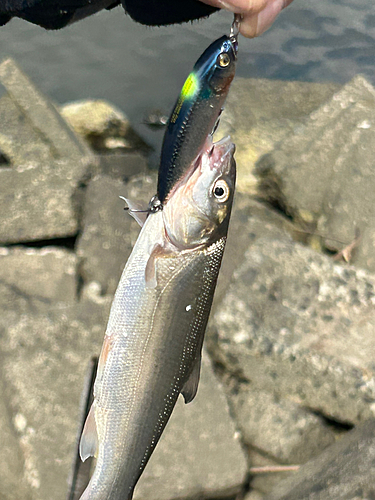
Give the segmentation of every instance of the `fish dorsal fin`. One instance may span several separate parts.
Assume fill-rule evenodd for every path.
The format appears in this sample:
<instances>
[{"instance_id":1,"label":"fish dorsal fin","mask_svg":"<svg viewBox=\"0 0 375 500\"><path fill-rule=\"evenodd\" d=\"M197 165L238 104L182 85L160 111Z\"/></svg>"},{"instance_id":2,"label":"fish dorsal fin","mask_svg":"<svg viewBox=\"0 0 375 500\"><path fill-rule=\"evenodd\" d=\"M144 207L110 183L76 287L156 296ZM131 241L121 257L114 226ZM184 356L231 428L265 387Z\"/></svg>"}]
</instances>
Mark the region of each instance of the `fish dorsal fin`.
<instances>
[{"instance_id":1,"label":"fish dorsal fin","mask_svg":"<svg viewBox=\"0 0 375 500\"><path fill-rule=\"evenodd\" d=\"M140 203L133 201L122 196L120 196L121 200L122 198L126 203L128 207L128 211L131 216L136 220L141 227L143 226L149 214L149 211L144 209Z\"/></svg>"},{"instance_id":2,"label":"fish dorsal fin","mask_svg":"<svg viewBox=\"0 0 375 500\"><path fill-rule=\"evenodd\" d=\"M197 391L200 377L201 359L201 354L200 352L197 358L194 363L192 371L189 377L185 383L181 392L184 398L186 404L191 402L195 398Z\"/></svg>"},{"instance_id":3,"label":"fish dorsal fin","mask_svg":"<svg viewBox=\"0 0 375 500\"><path fill-rule=\"evenodd\" d=\"M96 456L98 445L98 438L96 425L95 418L95 403L93 403L91 407L85 423L83 431L81 436L79 450L81 459L83 462L88 458L92 456Z\"/></svg>"}]
</instances>

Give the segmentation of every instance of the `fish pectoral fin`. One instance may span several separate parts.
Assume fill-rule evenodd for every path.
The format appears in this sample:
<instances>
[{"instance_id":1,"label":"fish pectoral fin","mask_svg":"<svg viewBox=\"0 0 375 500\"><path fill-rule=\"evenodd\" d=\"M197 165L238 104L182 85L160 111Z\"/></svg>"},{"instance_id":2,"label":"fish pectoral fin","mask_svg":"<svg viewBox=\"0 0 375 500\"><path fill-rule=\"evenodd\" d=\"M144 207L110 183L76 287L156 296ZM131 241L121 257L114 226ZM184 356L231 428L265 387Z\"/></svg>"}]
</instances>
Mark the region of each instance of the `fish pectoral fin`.
<instances>
[{"instance_id":1,"label":"fish pectoral fin","mask_svg":"<svg viewBox=\"0 0 375 500\"><path fill-rule=\"evenodd\" d=\"M83 462L88 458L92 456L96 456L97 451L98 447L98 437L96 423L95 421L94 402L91 407L84 426L80 441L79 450L81 459Z\"/></svg>"},{"instance_id":2,"label":"fish pectoral fin","mask_svg":"<svg viewBox=\"0 0 375 500\"><path fill-rule=\"evenodd\" d=\"M146 265L145 272L145 282L147 288L154 288L157 286L156 265L159 258L170 256L172 252L168 249L166 249L164 245L157 242L151 249L149 258Z\"/></svg>"},{"instance_id":3,"label":"fish pectoral fin","mask_svg":"<svg viewBox=\"0 0 375 500\"><path fill-rule=\"evenodd\" d=\"M184 398L186 404L190 403L195 397L197 392L200 377L201 359L201 355L200 353L194 364L193 369L189 377L185 383L181 392Z\"/></svg>"},{"instance_id":4,"label":"fish pectoral fin","mask_svg":"<svg viewBox=\"0 0 375 500\"><path fill-rule=\"evenodd\" d=\"M151 252L146 265L145 272L145 283L147 288L156 288L157 283L156 278L156 266L157 250L158 246L155 246L153 250Z\"/></svg>"}]
</instances>

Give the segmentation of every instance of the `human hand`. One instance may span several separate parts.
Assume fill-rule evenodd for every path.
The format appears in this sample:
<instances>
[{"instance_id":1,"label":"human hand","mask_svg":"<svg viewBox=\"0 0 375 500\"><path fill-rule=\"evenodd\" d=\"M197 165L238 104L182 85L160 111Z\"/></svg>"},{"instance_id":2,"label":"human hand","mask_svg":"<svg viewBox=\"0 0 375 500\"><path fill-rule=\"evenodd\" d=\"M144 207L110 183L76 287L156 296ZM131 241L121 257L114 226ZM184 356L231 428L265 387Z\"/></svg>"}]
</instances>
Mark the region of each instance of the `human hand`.
<instances>
[{"instance_id":1,"label":"human hand","mask_svg":"<svg viewBox=\"0 0 375 500\"><path fill-rule=\"evenodd\" d=\"M240 28L240 32L244 37L252 38L260 35L266 31L272 24L279 13L294 0L200 0L203 2L210 5L231 11L230 12L242 14L242 18Z\"/></svg>"}]
</instances>

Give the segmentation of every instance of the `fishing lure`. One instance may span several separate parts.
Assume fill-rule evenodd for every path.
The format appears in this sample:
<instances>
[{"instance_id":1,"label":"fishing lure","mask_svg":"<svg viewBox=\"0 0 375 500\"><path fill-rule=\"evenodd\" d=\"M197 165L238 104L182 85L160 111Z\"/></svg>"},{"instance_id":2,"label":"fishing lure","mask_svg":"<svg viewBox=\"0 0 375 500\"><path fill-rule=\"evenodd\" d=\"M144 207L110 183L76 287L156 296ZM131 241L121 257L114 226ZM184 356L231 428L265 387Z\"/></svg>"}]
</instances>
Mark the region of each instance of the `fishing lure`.
<instances>
[{"instance_id":1,"label":"fishing lure","mask_svg":"<svg viewBox=\"0 0 375 500\"><path fill-rule=\"evenodd\" d=\"M184 174L194 160L205 150L209 150L212 146L212 136L217 126L222 109L235 73L238 49L238 39L240 16L236 14L229 36L225 35L215 41L203 52L183 85L180 95L171 113L163 141L159 171L157 191L158 200L164 204L174 185Z\"/></svg>"}]
</instances>

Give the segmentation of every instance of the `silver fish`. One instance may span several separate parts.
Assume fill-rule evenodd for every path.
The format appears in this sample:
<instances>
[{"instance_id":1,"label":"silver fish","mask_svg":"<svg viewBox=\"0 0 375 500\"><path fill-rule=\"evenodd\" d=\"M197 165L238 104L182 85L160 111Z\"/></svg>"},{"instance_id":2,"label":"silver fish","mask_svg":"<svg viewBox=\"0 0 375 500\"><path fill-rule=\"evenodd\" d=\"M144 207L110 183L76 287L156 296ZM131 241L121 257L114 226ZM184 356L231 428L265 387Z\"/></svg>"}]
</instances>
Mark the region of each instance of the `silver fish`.
<instances>
[{"instance_id":1,"label":"silver fish","mask_svg":"<svg viewBox=\"0 0 375 500\"><path fill-rule=\"evenodd\" d=\"M234 191L236 168L234 158L234 146L228 138L214 145L209 152L204 152L173 189L162 210L148 215L131 255L125 267L113 302L100 358L94 393L95 397L81 438L80 453L83 460L95 454L97 458L96 469L80 500L108 500L131 499L134 488L162 433L181 392L187 404L195 397L199 380L202 344L225 245Z\"/></svg>"}]
</instances>

